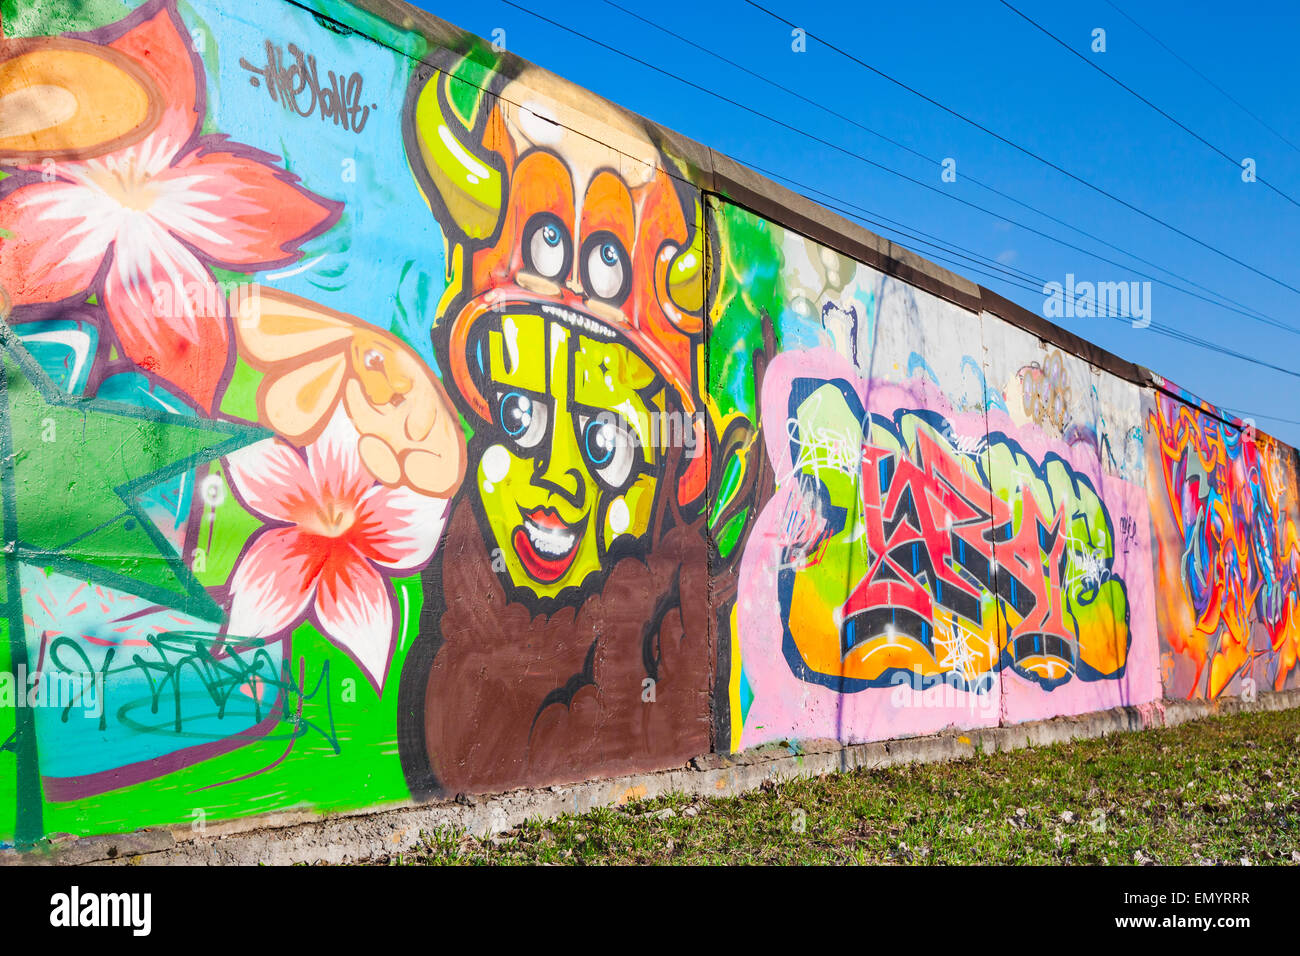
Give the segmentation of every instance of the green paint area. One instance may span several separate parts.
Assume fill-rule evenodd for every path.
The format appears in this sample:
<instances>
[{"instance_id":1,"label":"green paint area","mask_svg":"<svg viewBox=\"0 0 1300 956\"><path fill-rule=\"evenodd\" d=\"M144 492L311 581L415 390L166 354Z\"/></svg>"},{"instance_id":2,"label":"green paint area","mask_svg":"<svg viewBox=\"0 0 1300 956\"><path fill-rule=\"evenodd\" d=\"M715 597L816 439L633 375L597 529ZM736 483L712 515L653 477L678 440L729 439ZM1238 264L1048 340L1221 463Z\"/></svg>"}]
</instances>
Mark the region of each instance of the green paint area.
<instances>
[{"instance_id":1,"label":"green paint area","mask_svg":"<svg viewBox=\"0 0 1300 956\"><path fill-rule=\"evenodd\" d=\"M257 390L261 383L263 376L246 363L243 359L239 358L236 362L229 387L222 399L220 411L222 415L252 422L258 421L256 398Z\"/></svg>"},{"instance_id":2,"label":"green paint area","mask_svg":"<svg viewBox=\"0 0 1300 956\"><path fill-rule=\"evenodd\" d=\"M121 0L41 0L35 4L30 0L0 0L0 11L3 15L5 37L27 37L96 29L120 20L130 13L138 4Z\"/></svg>"},{"instance_id":3,"label":"green paint area","mask_svg":"<svg viewBox=\"0 0 1300 956\"><path fill-rule=\"evenodd\" d=\"M18 797L16 786L18 757L14 746L17 740L16 707L4 706L0 708L0 844L13 843L17 819ZM13 664L10 643L10 633L9 618L0 618L0 680L4 680L13 674Z\"/></svg>"},{"instance_id":4,"label":"green paint area","mask_svg":"<svg viewBox=\"0 0 1300 956\"><path fill-rule=\"evenodd\" d=\"M720 554L724 556L729 556L738 542L741 534L745 528L749 514L749 508L744 508L725 524L722 529L717 535L717 543Z\"/></svg>"},{"instance_id":5,"label":"green paint area","mask_svg":"<svg viewBox=\"0 0 1300 956\"><path fill-rule=\"evenodd\" d=\"M3 394L0 398L0 485L5 531L5 617L7 621L5 679L34 669L48 632L25 634L28 613L18 586L21 565L81 580L86 587L117 589L198 620L221 621L222 613L138 502L138 496L163 482L262 437L258 429L69 396L56 385L6 326L0 326ZM11 836L0 837L28 845L48 831L42 821L41 780L45 772L39 761L36 707L12 707L11 731L3 737L4 759L16 762L4 785L13 789ZM27 689L14 679L9 690L14 693Z\"/></svg>"},{"instance_id":6,"label":"green paint area","mask_svg":"<svg viewBox=\"0 0 1300 956\"><path fill-rule=\"evenodd\" d=\"M293 631L287 663L288 713L265 735L229 753L141 783L63 803L45 802L46 831L83 834L131 831L141 827L230 819L274 810L299 809L326 812L397 804L410 799L401 769L396 738L399 675L417 631L423 599L418 575L394 581L399 632L384 692L377 695L361 669L306 622Z\"/></svg>"},{"instance_id":7,"label":"green paint area","mask_svg":"<svg viewBox=\"0 0 1300 956\"><path fill-rule=\"evenodd\" d=\"M717 242L709 247L717 288L710 307L712 329L708 371L709 393L724 418L737 411L755 423L758 415L752 357L764 352L764 328L771 330L777 351L781 349L779 320L784 310L783 259L776 227L751 212L709 197L710 221L717 235Z\"/></svg>"},{"instance_id":8,"label":"green paint area","mask_svg":"<svg viewBox=\"0 0 1300 956\"><path fill-rule=\"evenodd\" d=\"M126 832L144 826L193 823L298 807L327 811L397 803L409 799L396 744L398 677L418 628L422 599L419 575L394 580L398 637L384 689L377 694L362 669L307 622L282 642L221 652L214 632L175 632L119 645L115 661L77 636L86 602L105 602L110 589L149 611L220 622L224 615L206 589L224 587L245 544L261 525L235 499L219 456L268 436L259 429L74 398L60 392L8 332L0 330L6 346L0 424L12 454L3 485L9 552L5 591L11 597L0 647L0 673L14 692L13 672L39 653L75 656L84 673L105 674L103 719L77 714L76 739L69 738L51 709L0 707L0 842L29 843L46 834ZM195 550L183 560L134 502L164 478L196 469L205 474L197 500L198 530ZM9 632L25 616L14 586L21 561L24 582L58 578L77 586L66 606L48 612L67 615L68 634ZM251 418L259 375L241 363L225 401L225 412ZM122 768L99 771L110 750ZM117 779L150 778L114 789ZM50 741L43 760L35 739Z\"/></svg>"},{"instance_id":9,"label":"green paint area","mask_svg":"<svg viewBox=\"0 0 1300 956\"><path fill-rule=\"evenodd\" d=\"M262 523L239 505L232 494L220 491L230 487L229 475L221 464L215 463L209 467L204 486L219 489L214 496L219 502L203 508L200 520L200 530L191 559L195 576L204 587L222 586L228 582L233 571L237 558L252 535L262 527Z\"/></svg>"},{"instance_id":10,"label":"green paint area","mask_svg":"<svg viewBox=\"0 0 1300 956\"><path fill-rule=\"evenodd\" d=\"M474 37L470 46L456 64L451 73L453 80L448 87L450 103L466 128L473 128L479 106L482 101L482 90L486 89L492 80L500 59L488 44Z\"/></svg>"},{"instance_id":11,"label":"green paint area","mask_svg":"<svg viewBox=\"0 0 1300 956\"><path fill-rule=\"evenodd\" d=\"M744 443L760 426L754 370L755 357L765 357L770 346L781 349L780 319L784 312L783 258L777 228L759 216L710 196L708 200L708 223L715 240L707 244L713 288L708 317L713 325L707 357L708 396L714 407L718 432L736 436L742 444L728 448L728 459L721 467L721 479L711 504L708 523L715 531L715 543L722 558L729 557L741 542L750 510L747 505L730 515L736 495L762 451L761 442Z\"/></svg>"},{"instance_id":12,"label":"green paint area","mask_svg":"<svg viewBox=\"0 0 1300 956\"><path fill-rule=\"evenodd\" d=\"M12 470L4 493L16 519L17 559L124 590L207 620L221 620L221 612L135 501L135 497L171 477L261 437L257 430L138 410L111 403L70 399L51 383L25 352L9 350L3 360L7 408L6 425L13 451Z\"/></svg>"},{"instance_id":13,"label":"green paint area","mask_svg":"<svg viewBox=\"0 0 1300 956\"><path fill-rule=\"evenodd\" d=\"M1125 663L1129 641L1127 590L1124 581L1111 573L1115 557L1114 527L1110 516L1092 484L1061 460L1052 456L1041 469L1023 451L1000 440L988 445L988 466L994 495L1012 505L1014 535L1021 534L1027 496L1031 496L1040 515L1051 524L1059 515L1063 546L1064 570L1054 575L1049 553L1043 552L1043 576L1057 580L1064 595L1064 615L1080 638L1082 663L1105 675L1117 672Z\"/></svg>"}]
</instances>

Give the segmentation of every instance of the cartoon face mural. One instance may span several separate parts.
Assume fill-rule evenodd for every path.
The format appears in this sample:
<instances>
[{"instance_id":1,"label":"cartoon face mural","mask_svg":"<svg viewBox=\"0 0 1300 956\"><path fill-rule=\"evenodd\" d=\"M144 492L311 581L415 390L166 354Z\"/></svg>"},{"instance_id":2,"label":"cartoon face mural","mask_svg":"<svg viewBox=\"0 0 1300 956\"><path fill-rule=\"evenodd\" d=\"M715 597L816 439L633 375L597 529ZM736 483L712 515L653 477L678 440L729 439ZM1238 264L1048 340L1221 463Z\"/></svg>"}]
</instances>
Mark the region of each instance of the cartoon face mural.
<instances>
[{"instance_id":1,"label":"cartoon face mural","mask_svg":"<svg viewBox=\"0 0 1300 956\"><path fill-rule=\"evenodd\" d=\"M639 540L647 531L660 481L661 452L651 426L665 412L663 379L626 345L580 332L542 315L514 314L502 318L503 330L489 333L490 383L496 397L493 423L501 439L486 449L480 461L478 482L485 513L513 584L532 588L540 596L553 596L598 574L614 544L624 535ZM540 362L524 361L525 354L550 360Z\"/></svg>"},{"instance_id":2,"label":"cartoon face mural","mask_svg":"<svg viewBox=\"0 0 1300 956\"><path fill-rule=\"evenodd\" d=\"M407 144L413 167L435 214L454 226L462 287L434 329L435 347L474 435L468 450L474 463L472 498L452 522L448 545L465 563L442 568L441 594L468 589L491 596L475 612L474 632L461 633L466 610L435 600L418 653L429 668L426 681L414 667L404 693L418 719L403 732L408 779L417 792L442 793L568 779L594 769L637 768L674 760L707 741L707 685L678 670L670 680L660 662L664 653L709 669L702 635L677 630L690 619L684 595L703 585L701 508L707 459L696 381L702 346L702 257L695 223L697 200L633 121L532 71L474 86L475 63L468 57L412 82ZM484 635L518 633L520 615L536 613L528 649ZM465 667L487 668L501 684L494 695L466 680ZM598 729L628 721L660 728L648 738ZM473 509L479 540L461 542L466 508ZM496 752L483 756L477 737L491 734ZM657 646L668 611L672 639Z\"/></svg>"},{"instance_id":3,"label":"cartoon face mural","mask_svg":"<svg viewBox=\"0 0 1300 956\"><path fill-rule=\"evenodd\" d=\"M1192 407L1159 392L1147 401L1149 490L1157 548L1155 563L1160 582L1158 605L1167 691L1173 696L1215 698L1225 693L1252 695L1263 689L1283 689L1295 673L1300 642L1300 535L1300 503L1296 502L1297 472L1295 452L1270 439L1224 423L1221 416Z\"/></svg>"},{"instance_id":4,"label":"cartoon face mural","mask_svg":"<svg viewBox=\"0 0 1300 956\"><path fill-rule=\"evenodd\" d=\"M694 245L691 202L632 124L591 100L565 108L533 88L541 75L526 73L477 105L479 146L455 109L458 89L468 82L454 67L412 87L413 119L407 135L427 194L457 220L471 253L465 297L445 326L447 363L474 426L480 516L500 553L512 591L526 591L544 602L574 597L596 586L613 550L643 545L660 494L667 490L683 505L699 497L705 467L702 424L696 419L695 364L701 340L700 253ZM565 124L572 115L599 122L631 156L602 147ZM485 179L490 169L501 180L501 198L466 194L465 182ZM693 455L679 472L665 477L667 439ZM467 156L478 170L463 176ZM448 153L447 141L466 144Z\"/></svg>"}]
</instances>

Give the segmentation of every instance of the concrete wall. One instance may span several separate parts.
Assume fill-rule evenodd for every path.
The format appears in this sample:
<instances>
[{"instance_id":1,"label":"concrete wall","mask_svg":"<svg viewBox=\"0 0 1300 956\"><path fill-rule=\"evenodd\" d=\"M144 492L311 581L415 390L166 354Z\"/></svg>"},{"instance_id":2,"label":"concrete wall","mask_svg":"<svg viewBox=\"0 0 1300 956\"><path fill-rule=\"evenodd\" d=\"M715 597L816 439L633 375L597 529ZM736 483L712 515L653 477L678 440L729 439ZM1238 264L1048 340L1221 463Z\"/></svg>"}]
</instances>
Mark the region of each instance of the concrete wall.
<instances>
[{"instance_id":1,"label":"concrete wall","mask_svg":"<svg viewBox=\"0 0 1300 956\"><path fill-rule=\"evenodd\" d=\"M342 812L657 771L778 741L845 745L1129 707L1159 708L1162 696L1215 698L1297 686L1296 453L1146 373L689 142L399 3L50 0L39 5L0 3L0 258L5 632L0 646L0 844L300 811Z\"/></svg>"},{"instance_id":2,"label":"concrete wall","mask_svg":"<svg viewBox=\"0 0 1300 956\"><path fill-rule=\"evenodd\" d=\"M730 667L730 746L742 748L784 738L830 737L848 744L932 732L950 725L980 727L1152 702L1160 696L1139 389L986 313L969 312L725 203L712 202L718 293L711 301L710 394L724 420L721 481L712 503L720 579L717 627ZM760 290L746 278L757 273L772 277Z\"/></svg>"},{"instance_id":3,"label":"concrete wall","mask_svg":"<svg viewBox=\"0 0 1300 956\"><path fill-rule=\"evenodd\" d=\"M1146 431L1146 466L1164 686L1170 696L1207 699L1297 686L1297 655L1300 651L1300 622L1296 600L1300 590L1300 506L1297 496L1298 463L1296 451L1248 427L1235 427L1213 408L1172 389L1143 394L1143 418Z\"/></svg>"}]
</instances>

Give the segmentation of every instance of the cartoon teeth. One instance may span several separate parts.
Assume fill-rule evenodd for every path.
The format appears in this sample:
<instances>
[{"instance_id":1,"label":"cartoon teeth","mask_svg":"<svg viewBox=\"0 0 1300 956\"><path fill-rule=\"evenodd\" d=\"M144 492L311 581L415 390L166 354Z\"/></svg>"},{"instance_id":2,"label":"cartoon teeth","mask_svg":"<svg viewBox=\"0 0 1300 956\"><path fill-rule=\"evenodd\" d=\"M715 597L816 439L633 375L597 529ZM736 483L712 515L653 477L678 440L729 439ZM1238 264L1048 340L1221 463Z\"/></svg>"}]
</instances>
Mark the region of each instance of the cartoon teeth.
<instances>
[{"instance_id":1,"label":"cartoon teeth","mask_svg":"<svg viewBox=\"0 0 1300 956\"><path fill-rule=\"evenodd\" d=\"M523 524L533 548L541 554L553 557L559 557L568 553L574 546L576 539L574 532L568 530L545 528L537 524L526 517Z\"/></svg>"},{"instance_id":2,"label":"cartoon teeth","mask_svg":"<svg viewBox=\"0 0 1300 956\"><path fill-rule=\"evenodd\" d=\"M614 331L603 324L597 322L578 312L559 306L548 304L543 304L540 309L546 314L573 327L580 329L586 333L612 339L615 335Z\"/></svg>"}]
</instances>

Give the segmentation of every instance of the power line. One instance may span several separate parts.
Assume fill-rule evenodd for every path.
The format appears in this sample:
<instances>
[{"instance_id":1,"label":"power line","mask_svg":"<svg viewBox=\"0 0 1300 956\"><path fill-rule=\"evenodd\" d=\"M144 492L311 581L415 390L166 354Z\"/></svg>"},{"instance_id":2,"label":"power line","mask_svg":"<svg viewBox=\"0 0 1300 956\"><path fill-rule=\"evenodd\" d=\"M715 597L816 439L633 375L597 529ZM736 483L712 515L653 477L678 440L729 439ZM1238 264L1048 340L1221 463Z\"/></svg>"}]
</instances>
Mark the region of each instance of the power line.
<instances>
[{"instance_id":1,"label":"power line","mask_svg":"<svg viewBox=\"0 0 1300 956\"><path fill-rule=\"evenodd\" d=\"M1225 251L1220 249L1091 182L1050 160L1015 142L873 66L818 35L797 25L753 0L743 0L749 5L793 29L803 29L805 34L857 64L1023 154L1155 223L1265 279L1300 295L1300 288L1261 270ZM512 6L518 6L508 0L502 0Z\"/></svg>"},{"instance_id":2,"label":"power line","mask_svg":"<svg viewBox=\"0 0 1300 956\"><path fill-rule=\"evenodd\" d=\"M1135 274L1179 293L1251 318L1258 318L1279 329L1295 332L1294 328L1248 306L1078 227L967 174L963 179L1056 223L1207 293L1216 299L1207 298L1113 260L1041 232L1036 233L1042 237L1121 268L1130 269ZM939 161L860 122L679 34L610 0L602 0L608 5L641 22L753 77L768 85L934 165L938 165ZM1007 219L977 206L980 210L1018 227L1036 231L1015 220ZM1224 301L1239 308L1233 309L1225 306ZM950 194L940 191L943 196L954 198Z\"/></svg>"},{"instance_id":3,"label":"power line","mask_svg":"<svg viewBox=\"0 0 1300 956\"><path fill-rule=\"evenodd\" d=\"M1157 334L1219 354L1295 377L1300 378L1300 372L1266 362L1210 341L1153 321L1148 327ZM931 258L1022 290L1041 295L1043 280L1028 273L1015 271L1037 285L1029 285L1017 276L995 275L988 268L1006 272L1000 265L976 254L973 258L983 260L987 267L959 262L940 254L928 253ZM805 188L824 197L825 205L851 218L879 225L857 211L870 212L850 203L842 205L832 195L786 176L745 161L758 171L789 183L796 188ZM1098 317L1131 323L1136 316L1117 312L1102 311ZM958 252L948 249L940 242L926 242L925 244L965 259L971 259L960 246L954 247ZM888 227L883 227L902 235L907 235L904 231Z\"/></svg>"},{"instance_id":4,"label":"power line","mask_svg":"<svg viewBox=\"0 0 1300 956\"><path fill-rule=\"evenodd\" d=\"M1157 322L1151 322L1148 328L1158 334L1202 349L1285 374L1300 379L1300 372L1260 360L1248 355ZM983 260L984 265L968 265L935 253L927 253L930 257L962 269L976 272L994 281L998 281L1025 291L1042 294L1043 278L1018 270L1023 277L991 274L989 268L1007 272L1001 265L975 253L973 259ZM808 187L798 181L747 162L759 172L788 182L796 188L806 188L830 199L823 199L824 204L842 214L860 221L872 221L854 209L870 213L851 203L842 204L829 194L814 187ZM967 251L958 246L948 249L941 241L923 243L964 259L971 259L972 255L961 255ZM1136 317L1130 314L1105 311L1098 316L1131 323ZM907 233L891 227L884 227L903 236ZM1026 278L1037 285L1026 284Z\"/></svg>"},{"instance_id":5,"label":"power line","mask_svg":"<svg viewBox=\"0 0 1300 956\"><path fill-rule=\"evenodd\" d=\"M754 108L708 89L687 79L632 55L509 0L500 0L506 5L532 16L611 52L615 53L700 91L706 93L774 123L874 166L945 195L951 195L930 185L908 177L834 143L803 131ZM1300 378L1300 372L1262 361L1153 321L1148 327L1160 334L1259 366L1280 372L1289 376ZM953 199L1010 222L1003 217L954 196ZM1103 316L1131 322L1132 316ZM945 260L959 268L970 268L957 263ZM1014 285L1014 281L1007 279L998 279ZM1096 255L1085 250L1079 250L1091 255ZM1022 284L1020 288L1027 289L1031 288ZM1036 232L1032 228L1015 223ZM987 276L988 272L977 270ZM1300 331L1287 328L1294 333ZM856 218L852 213L844 213Z\"/></svg>"},{"instance_id":6,"label":"power line","mask_svg":"<svg viewBox=\"0 0 1300 956\"><path fill-rule=\"evenodd\" d=\"M832 141L825 139L755 108L710 89L652 63L642 59L510 0L501 0L504 4L676 81L768 121L778 126L922 188L1041 237L1102 261L1133 272L1175 290L1237 313L1294 335L1300 335L1300 330L1270 317L1217 303L1163 282L1124 264L1008 217L923 181L907 175Z\"/></svg>"},{"instance_id":7,"label":"power line","mask_svg":"<svg viewBox=\"0 0 1300 956\"><path fill-rule=\"evenodd\" d=\"M1116 77L1093 60L1088 58L1036 21L1005 0L998 0L1001 4L1077 58L1162 116L1215 153L1226 160L1237 169L1241 169L1241 160L1232 156ZM1281 189L1262 177L1257 175L1255 180L1300 209L1300 202Z\"/></svg>"},{"instance_id":8,"label":"power line","mask_svg":"<svg viewBox=\"0 0 1300 956\"><path fill-rule=\"evenodd\" d=\"M769 177L786 182L795 188L819 195L825 205L883 232L887 231L912 240L919 244L929 246L997 271L1012 279L1026 280L1038 284L1030 291L1040 291L1045 283L1043 279L1023 270L1017 269L962 246L942 239L917 228L891 219L845 199L782 174L765 168L747 159L737 157L738 161ZM846 208L855 211L847 213Z\"/></svg>"},{"instance_id":9,"label":"power line","mask_svg":"<svg viewBox=\"0 0 1300 956\"><path fill-rule=\"evenodd\" d=\"M1300 425L1300 420L1293 419L1260 413L1248 413L1244 411L1224 406L1218 406L1225 411L1229 412L1239 419L1244 421L1259 418L1289 424Z\"/></svg>"},{"instance_id":10,"label":"power line","mask_svg":"<svg viewBox=\"0 0 1300 956\"><path fill-rule=\"evenodd\" d=\"M1192 64L1181 56L1131 16L1110 0L1104 1L1170 55L1257 123L1296 152L1300 153L1298 146L1235 98Z\"/></svg>"},{"instance_id":11,"label":"power line","mask_svg":"<svg viewBox=\"0 0 1300 956\"><path fill-rule=\"evenodd\" d=\"M380 40L376 40L377 43L399 56L409 59L413 62L422 63L427 62L417 57L412 56L409 53L394 46L384 43ZM531 15L538 16L531 11L526 9L518 6L517 4L511 3L507 0L503 0L503 2L507 2L511 6L521 10ZM621 51L617 51L605 44L601 44L597 41L592 40L592 41L605 48L617 53L621 53ZM1291 370L1281 369L1275 366L1267 365L1265 367L1274 368L1287 374L1296 374L1289 371ZM1201 347L1209 347L1218 350L1212 343L1204 343L1204 340L1197 340L1200 342L1205 344ZM1255 364L1267 364L1265 363L1259 363L1254 360L1244 356L1237 355L1237 357L1241 357L1246 361L1255 362ZM301 5L300 0L288 0L286 1L296 6ZM1008 220L996 214L991 214L1003 221L1011 222L1011 220ZM486 92L484 88L471 83L470 85L473 85L482 92ZM458 83L459 82L467 83L470 82L461 78L457 78ZM643 64L649 66L661 72L665 72L649 64ZM643 61L638 60L633 57L628 57L639 63L643 63ZM1085 250L1080 250L1090 255L1094 255L1091 253L1089 253ZM1062 240L1056 240L1049 236L1048 238L1059 242ZM1006 281L1004 280L997 280L996 277L990 277L995 279L995 281ZM1230 353L1225 351L1224 354L1237 354L1235 353ZM547 20L547 22L554 23L554 21ZM1262 417L1272 417L1270 416L1259 416ZM561 26L563 25L556 24L554 25ZM571 30L568 32L577 32ZM568 28L561 27L567 30ZM1273 419L1276 420L1283 420L1281 419ZM671 76L673 74L666 74ZM339 26L343 26L340 23ZM754 112L752 109L750 112ZM1193 337L1187 337L1190 338L1195 338ZM542 19L547 19L543 17ZM1298 421L1297 424L1300 424ZM693 86L695 85L691 84Z\"/></svg>"}]
</instances>

